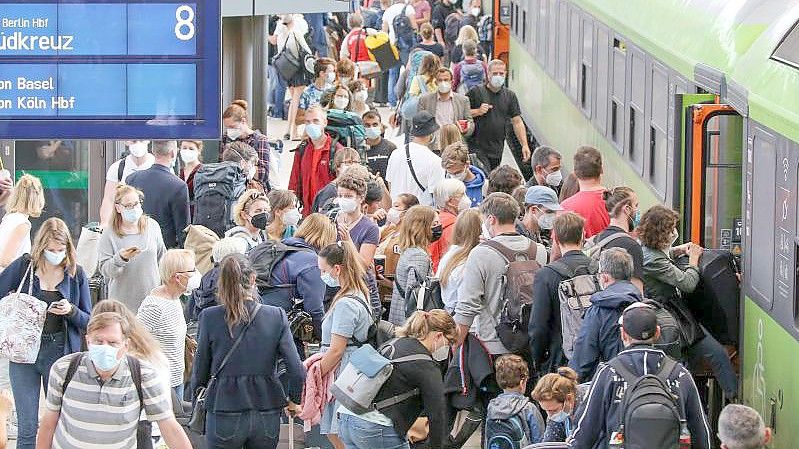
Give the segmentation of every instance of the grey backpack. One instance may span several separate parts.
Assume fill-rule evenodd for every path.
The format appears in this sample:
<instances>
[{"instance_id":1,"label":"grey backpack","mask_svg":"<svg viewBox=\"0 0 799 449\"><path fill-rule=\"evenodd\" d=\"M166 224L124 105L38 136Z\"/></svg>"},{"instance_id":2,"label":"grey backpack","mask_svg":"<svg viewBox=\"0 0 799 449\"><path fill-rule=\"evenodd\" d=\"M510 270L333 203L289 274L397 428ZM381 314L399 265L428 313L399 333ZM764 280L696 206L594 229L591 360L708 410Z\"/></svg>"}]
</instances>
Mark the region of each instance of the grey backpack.
<instances>
[{"instance_id":1,"label":"grey backpack","mask_svg":"<svg viewBox=\"0 0 799 449\"><path fill-rule=\"evenodd\" d=\"M565 356L570 360L573 356L575 343L586 311L591 305L590 299L593 294L602 290L597 274L599 257L603 248L612 241L629 235L624 232L617 232L599 241L589 240L584 250L590 259L588 266L571 267L562 260L558 260L548 265L565 279L558 285L558 294L560 306L562 341L562 348Z\"/></svg>"},{"instance_id":2,"label":"grey backpack","mask_svg":"<svg viewBox=\"0 0 799 449\"><path fill-rule=\"evenodd\" d=\"M370 345L364 344L352 353L349 362L335 380L330 389L333 396L347 409L357 414L363 414L373 410L380 410L395 405L419 394L419 389L415 388L375 403L374 401L384 384L392 374L395 364L403 362L433 360L428 354L414 354L402 357L393 358L395 348L390 341L379 352Z\"/></svg>"}]
</instances>

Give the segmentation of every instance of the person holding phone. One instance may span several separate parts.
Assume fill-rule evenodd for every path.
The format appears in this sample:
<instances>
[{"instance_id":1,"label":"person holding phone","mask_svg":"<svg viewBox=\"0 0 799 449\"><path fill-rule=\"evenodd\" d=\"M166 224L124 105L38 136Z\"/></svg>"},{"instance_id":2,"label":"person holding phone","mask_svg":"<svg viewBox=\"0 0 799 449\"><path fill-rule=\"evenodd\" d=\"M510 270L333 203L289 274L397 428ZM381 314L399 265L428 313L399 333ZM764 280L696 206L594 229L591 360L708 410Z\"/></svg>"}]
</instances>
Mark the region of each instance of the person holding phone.
<instances>
[{"instance_id":1,"label":"person holding phone","mask_svg":"<svg viewBox=\"0 0 799 449\"><path fill-rule=\"evenodd\" d=\"M130 186L122 184L117 187L114 200L114 214L111 220L111 227L105 228L98 244L98 261L101 273L108 282L108 291L109 297L120 300L132 310L138 310L143 300L153 289L160 285L160 275L158 269L158 264L166 249L158 222L143 214L142 204L143 196L142 192Z\"/></svg>"},{"instance_id":2,"label":"person holding phone","mask_svg":"<svg viewBox=\"0 0 799 449\"><path fill-rule=\"evenodd\" d=\"M67 225L60 218L50 218L43 223L35 236L30 255L24 254L12 262L0 275L0 298L14 291L22 285L22 291L27 291L32 280L31 295L48 304L37 360L33 364L9 363L9 375L18 417L18 438L17 447L30 449L34 447L37 435L39 398L40 389L43 385L46 394L51 365L61 357L81 350L81 334L85 332L91 310L91 301L87 277L81 267L77 265L75 248Z\"/></svg>"}]
</instances>

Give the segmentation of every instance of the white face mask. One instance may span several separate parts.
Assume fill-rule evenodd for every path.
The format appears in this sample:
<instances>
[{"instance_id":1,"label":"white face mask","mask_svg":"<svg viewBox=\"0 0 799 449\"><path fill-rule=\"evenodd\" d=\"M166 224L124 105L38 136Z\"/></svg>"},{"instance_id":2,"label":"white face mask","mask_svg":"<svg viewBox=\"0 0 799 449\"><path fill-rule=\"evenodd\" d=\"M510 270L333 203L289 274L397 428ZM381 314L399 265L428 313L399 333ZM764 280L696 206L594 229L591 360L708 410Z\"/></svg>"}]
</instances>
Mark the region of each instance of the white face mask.
<instances>
[{"instance_id":1,"label":"white face mask","mask_svg":"<svg viewBox=\"0 0 799 449\"><path fill-rule=\"evenodd\" d=\"M468 173L468 167L467 169L461 172L457 173L447 173L446 177L453 179L456 179L463 182L466 178Z\"/></svg>"},{"instance_id":2,"label":"white face mask","mask_svg":"<svg viewBox=\"0 0 799 449\"><path fill-rule=\"evenodd\" d=\"M233 140L237 140L242 134L241 130L237 128L229 128L227 129L226 130L226 134L229 139Z\"/></svg>"},{"instance_id":3,"label":"white face mask","mask_svg":"<svg viewBox=\"0 0 799 449\"><path fill-rule=\"evenodd\" d=\"M355 99L360 102L366 102L368 97L368 92L365 90L360 90L355 93Z\"/></svg>"},{"instance_id":4,"label":"white face mask","mask_svg":"<svg viewBox=\"0 0 799 449\"><path fill-rule=\"evenodd\" d=\"M194 271L188 279L186 288L188 293L189 292L193 291L200 287L202 276L198 271Z\"/></svg>"},{"instance_id":5,"label":"white face mask","mask_svg":"<svg viewBox=\"0 0 799 449\"><path fill-rule=\"evenodd\" d=\"M250 166L250 167L247 174L247 179L250 180L254 179L257 173L257 166Z\"/></svg>"},{"instance_id":6,"label":"white face mask","mask_svg":"<svg viewBox=\"0 0 799 449\"><path fill-rule=\"evenodd\" d=\"M184 163L189 164L194 162L198 160L198 151L190 149L180 149L180 156Z\"/></svg>"},{"instance_id":7,"label":"white face mask","mask_svg":"<svg viewBox=\"0 0 799 449\"><path fill-rule=\"evenodd\" d=\"M472 204L472 202L468 196L464 195L460 200L458 208L459 212L470 208Z\"/></svg>"},{"instance_id":8,"label":"white face mask","mask_svg":"<svg viewBox=\"0 0 799 449\"><path fill-rule=\"evenodd\" d=\"M60 265L66 256L66 251L58 251L56 252L48 250L44 250L44 256L47 262L52 265L56 266Z\"/></svg>"},{"instance_id":9,"label":"white face mask","mask_svg":"<svg viewBox=\"0 0 799 449\"><path fill-rule=\"evenodd\" d=\"M148 151L148 142L136 142L128 146L131 155L138 158L143 157Z\"/></svg>"},{"instance_id":10,"label":"white face mask","mask_svg":"<svg viewBox=\"0 0 799 449\"><path fill-rule=\"evenodd\" d=\"M336 75L335 74L334 72L327 72L325 78L325 79L327 82L332 84L335 80Z\"/></svg>"},{"instance_id":11,"label":"white face mask","mask_svg":"<svg viewBox=\"0 0 799 449\"><path fill-rule=\"evenodd\" d=\"M336 109L341 109L341 110L345 109L348 105L349 103L349 99L344 97L335 97L334 100L334 105Z\"/></svg>"},{"instance_id":12,"label":"white face mask","mask_svg":"<svg viewBox=\"0 0 799 449\"><path fill-rule=\"evenodd\" d=\"M450 92L452 87L450 82L444 81L438 83L438 89L439 93L445 94Z\"/></svg>"},{"instance_id":13,"label":"white face mask","mask_svg":"<svg viewBox=\"0 0 799 449\"><path fill-rule=\"evenodd\" d=\"M448 358L450 351L450 346L446 344L434 350L431 355L433 359L438 362L444 361Z\"/></svg>"},{"instance_id":14,"label":"white face mask","mask_svg":"<svg viewBox=\"0 0 799 449\"><path fill-rule=\"evenodd\" d=\"M476 17L480 15L481 9L479 8L472 8L471 10L471 14Z\"/></svg>"},{"instance_id":15,"label":"white face mask","mask_svg":"<svg viewBox=\"0 0 799 449\"><path fill-rule=\"evenodd\" d=\"M546 184L553 187L557 187L561 185L563 177L562 176L562 171L558 170L548 174L545 179Z\"/></svg>"},{"instance_id":16,"label":"white face mask","mask_svg":"<svg viewBox=\"0 0 799 449\"><path fill-rule=\"evenodd\" d=\"M358 201L352 198L346 198L340 197L336 200L342 212L347 213L351 213L356 211L358 207Z\"/></svg>"},{"instance_id":17,"label":"white face mask","mask_svg":"<svg viewBox=\"0 0 799 449\"><path fill-rule=\"evenodd\" d=\"M390 208L386 214L386 223L389 224L398 224L400 220L402 212L392 207L393 208Z\"/></svg>"},{"instance_id":18,"label":"white face mask","mask_svg":"<svg viewBox=\"0 0 799 449\"><path fill-rule=\"evenodd\" d=\"M553 228L556 214L550 213L545 213L538 217L537 221L540 228L545 230L549 230Z\"/></svg>"},{"instance_id":19,"label":"white face mask","mask_svg":"<svg viewBox=\"0 0 799 449\"><path fill-rule=\"evenodd\" d=\"M282 217L282 221L285 226L296 226L299 222L301 218L301 215L297 209L292 209L285 212Z\"/></svg>"}]
</instances>

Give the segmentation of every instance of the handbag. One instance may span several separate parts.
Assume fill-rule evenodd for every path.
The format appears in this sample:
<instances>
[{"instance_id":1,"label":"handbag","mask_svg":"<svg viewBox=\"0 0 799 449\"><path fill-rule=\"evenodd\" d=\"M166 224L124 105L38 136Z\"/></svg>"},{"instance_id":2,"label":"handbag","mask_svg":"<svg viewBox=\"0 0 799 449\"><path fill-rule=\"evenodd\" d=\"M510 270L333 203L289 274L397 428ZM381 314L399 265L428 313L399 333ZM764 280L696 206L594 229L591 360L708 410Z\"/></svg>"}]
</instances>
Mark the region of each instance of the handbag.
<instances>
[{"instance_id":1,"label":"handbag","mask_svg":"<svg viewBox=\"0 0 799 449\"><path fill-rule=\"evenodd\" d=\"M286 81L292 80L303 67L305 61L301 52L301 48L297 40L295 32L291 32L291 36L288 37L286 39L283 50L274 57L272 62L282 79ZM297 55L292 54L288 47L288 40L292 36L297 43L298 53Z\"/></svg>"},{"instance_id":2,"label":"handbag","mask_svg":"<svg viewBox=\"0 0 799 449\"><path fill-rule=\"evenodd\" d=\"M290 330L294 338L304 343L313 343L317 340L314 329L313 320L310 314L303 309L302 301L294 305L288 312L287 317Z\"/></svg>"},{"instance_id":3,"label":"handbag","mask_svg":"<svg viewBox=\"0 0 799 449\"><path fill-rule=\"evenodd\" d=\"M0 357L5 358L15 363L28 364L35 363L40 349L42 332L47 312L47 303L32 296L33 273L32 262L28 257L28 267L24 274L16 291L5 296L0 302L0 314L3 318L0 322ZM27 278L28 282L28 289L27 293L20 292Z\"/></svg>"},{"instance_id":4,"label":"handbag","mask_svg":"<svg viewBox=\"0 0 799 449\"><path fill-rule=\"evenodd\" d=\"M97 247L99 239L102 233L99 223L90 223L82 228L76 248L76 254L77 264L81 266L86 274L90 277L94 275L98 268L98 254Z\"/></svg>"},{"instance_id":5,"label":"handbag","mask_svg":"<svg viewBox=\"0 0 799 449\"><path fill-rule=\"evenodd\" d=\"M236 339L230 349L225 356L217 369L210 378L206 386L198 388L195 395L196 399L192 411L192 415L187 427L192 431L201 435L205 435L205 427L207 411L206 404L207 392L216 380L220 372L226 365L232 354L240 344L246 332L256 317L261 308L261 304L257 304L255 311L251 319L244 327L242 331Z\"/></svg>"}]
</instances>

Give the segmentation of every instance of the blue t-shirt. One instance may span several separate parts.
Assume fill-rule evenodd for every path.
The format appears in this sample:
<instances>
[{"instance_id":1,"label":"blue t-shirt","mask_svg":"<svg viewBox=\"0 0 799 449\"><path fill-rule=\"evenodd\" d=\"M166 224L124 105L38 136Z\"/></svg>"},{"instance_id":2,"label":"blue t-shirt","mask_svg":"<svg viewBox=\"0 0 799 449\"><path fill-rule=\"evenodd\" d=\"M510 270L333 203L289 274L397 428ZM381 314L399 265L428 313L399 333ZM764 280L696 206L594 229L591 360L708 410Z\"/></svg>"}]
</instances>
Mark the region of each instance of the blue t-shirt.
<instances>
[{"instance_id":1,"label":"blue t-shirt","mask_svg":"<svg viewBox=\"0 0 799 449\"><path fill-rule=\"evenodd\" d=\"M368 310L356 299L345 296L338 299L323 319L322 326L321 351L326 352L329 348L333 334L348 338L348 343L359 342L365 342L368 336L368 331L373 319ZM350 355L358 346L348 345L345 351L337 371L337 375L348 362ZM362 292L352 294L365 300Z\"/></svg>"},{"instance_id":2,"label":"blue t-shirt","mask_svg":"<svg viewBox=\"0 0 799 449\"><path fill-rule=\"evenodd\" d=\"M310 83L312 84L308 85L301 95L299 100L298 107L300 109L306 110L312 106L320 103L323 94L330 86L326 84L322 89L318 88L315 83Z\"/></svg>"}]
</instances>

